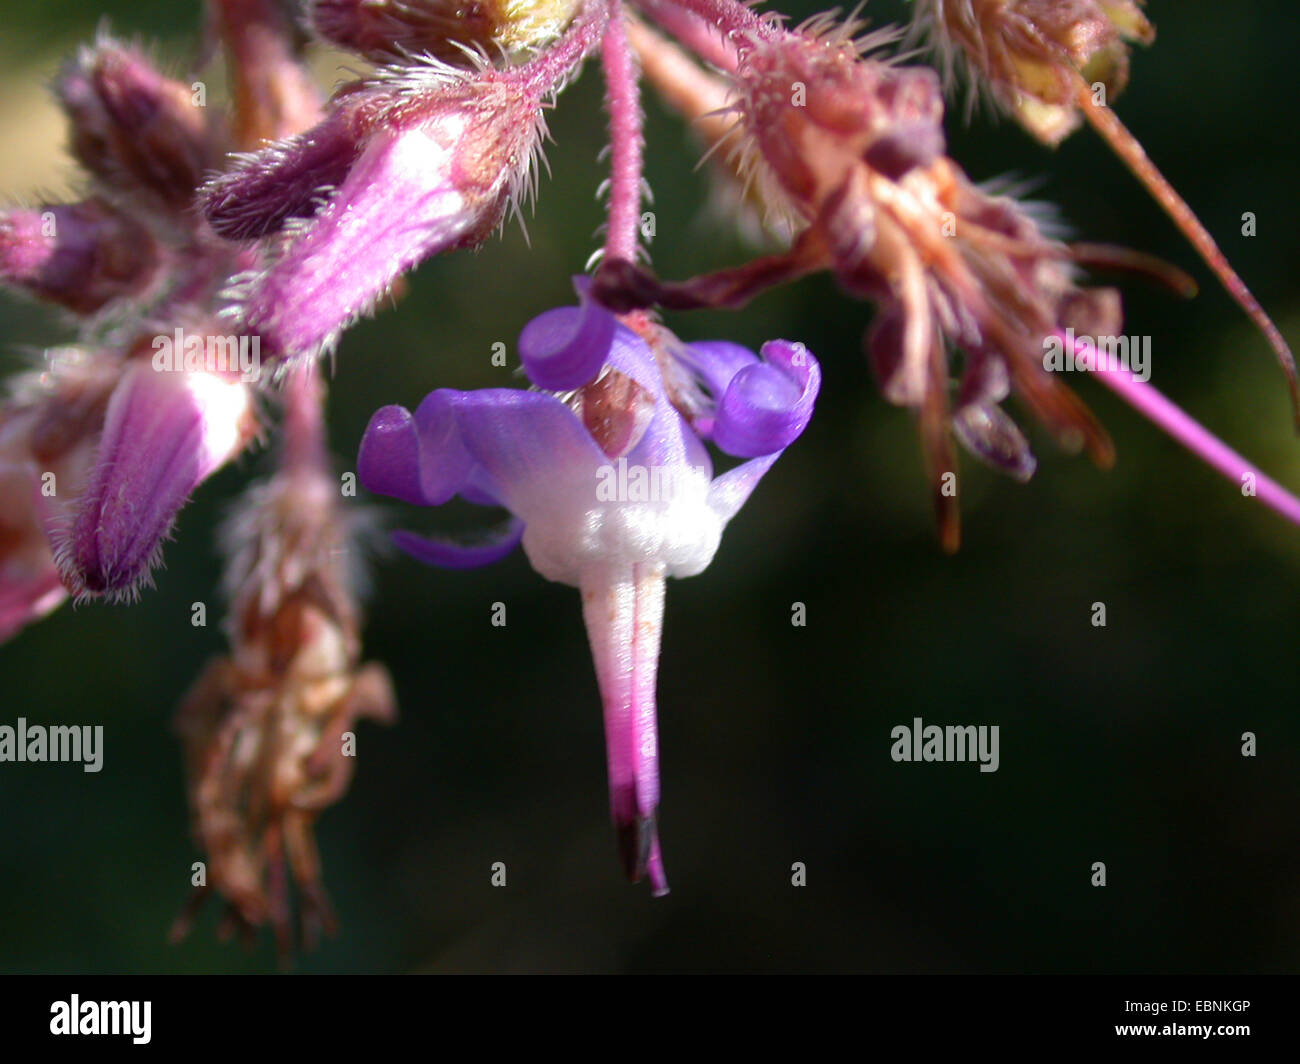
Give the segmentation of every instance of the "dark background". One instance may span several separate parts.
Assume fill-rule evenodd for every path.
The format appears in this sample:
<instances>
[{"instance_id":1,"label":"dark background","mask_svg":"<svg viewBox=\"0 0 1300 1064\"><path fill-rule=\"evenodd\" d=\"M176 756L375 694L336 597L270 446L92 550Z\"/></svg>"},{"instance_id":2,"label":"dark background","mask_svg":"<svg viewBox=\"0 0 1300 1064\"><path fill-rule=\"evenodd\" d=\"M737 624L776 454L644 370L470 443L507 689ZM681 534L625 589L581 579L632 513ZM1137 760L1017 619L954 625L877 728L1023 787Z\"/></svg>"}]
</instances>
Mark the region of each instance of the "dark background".
<instances>
[{"instance_id":1,"label":"dark background","mask_svg":"<svg viewBox=\"0 0 1300 1064\"><path fill-rule=\"evenodd\" d=\"M672 318L684 338L801 339L821 358L826 380L815 420L733 523L710 570L670 587L659 693L664 774L663 837L672 894L661 902L622 881L607 818L600 709L575 591L539 580L521 555L488 570L448 574L393 556L377 564L365 643L396 677L402 718L393 730L362 725L353 791L318 824L327 882L345 925L339 937L299 963L300 971L526 970L1295 971L1300 961L1300 821L1295 704L1298 534L1086 379L1077 387L1115 436L1120 462L1103 474L1032 429L1041 468L1027 487L963 464L965 544L953 559L937 550L911 417L881 401L859 351L870 311L817 278L764 298L744 313ZM0 650L0 719L105 725L105 769L95 776L72 765L0 764L0 969L43 972L270 971L276 966L267 939L251 953L213 941L214 913L177 949L164 942L194 862L178 750L168 726L177 699L222 641L220 627L191 628L190 603L217 600L213 525L246 480L268 468L262 453L213 478L184 513L157 587L137 607L65 607ZM1183 0L1150 5L1160 39L1135 57L1133 85L1117 107L1295 343L1299 338L1293 4ZM526 244L515 226L482 250L426 264L400 307L351 331L340 348L330 420L340 469L350 468L369 413L389 401L414 406L428 389L509 383L489 354L534 315L568 299L599 222L600 77L593 65L552 114L551 168ZM1154 383L1283 482L1300 487L1300 442L1291 434L1284 384L1265 345L1135 181L1087 129L1053 153L985 115L964 129L956 106L948 123L954 155L975 178L1036 175L1080 235L1153 252L1194 271L1204 290L1192 303L1126 279L1127 332L1153 335ZM185 67L198 5L167 0L10 0L0 53L12 60L3 91L40 76L107 14L121 33L162 37L161 54ZM682 127L650 101L648 176L656 194L655 266L670 278L738 261L746 249L700 217L704 186ZM913 719L1001 726L1001 768L891 762L889 729ZM0 303L4 359L66 337L56 317L6 296ZM875 22L896 18L906 5L872 0ZM509 887L489 886L492 862L507 862ZM1240 237L1241 212L1256 211L1259 236ZM1104 860L1110 885L1090 887L1090 865ZM807 603L808 627L790 626L791 602ZM1240 756L1244 730L1258 734L1259 757ZM790 886L791 862L806 862L808 887ZM508 627L488 624L496 600L508 603ZM1108 627L1090 625L1092 602L1106 602ZM436 527L432 511L403 518ZM43 188L3 188L11 200Z\"/></svg>"}]
</instances>

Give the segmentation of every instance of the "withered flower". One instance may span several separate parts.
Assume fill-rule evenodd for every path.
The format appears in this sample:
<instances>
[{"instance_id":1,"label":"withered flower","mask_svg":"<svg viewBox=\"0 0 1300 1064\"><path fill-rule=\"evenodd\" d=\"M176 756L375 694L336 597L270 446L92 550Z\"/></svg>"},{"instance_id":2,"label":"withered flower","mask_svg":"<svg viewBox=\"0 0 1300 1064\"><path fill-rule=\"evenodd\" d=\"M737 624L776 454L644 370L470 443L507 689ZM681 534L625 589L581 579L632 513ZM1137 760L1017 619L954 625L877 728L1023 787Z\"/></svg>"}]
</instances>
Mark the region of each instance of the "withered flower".
<instances>
[{"instance_id":1,"label":"withered flower","mask_svg":"<svg viewBox=\"0 0 1300 1064\"><path fill-rule=\"evenodd\" d=\"M349 586L349 556L355 548L336 479L329 472L320 436L320 389L311 366L296 369L286 386L285 442L278 472L251 492L222 532L232 553L226 577L230 655L210 662L186 697L175 721L185 749L193 831L206 857L206 880L173 930L176 938L188 933L195 910L209 892L219 894L229 905L223 931L272 926L282 956L287 956L298 938L310 949L322 931L332 933L336 922L320 878L320 862L312 831L317 816L346 793L355 765L355 724L362 719L392 722L396 705L387 671L377 663L362 664L357 606ZM299 935L295 937L291 882L296 889Z\"/></svg>"},{"instance_id":2,"label":"withered flower","mask_svg":"<svg viewBox=\"0 0 1300 1064\"><path fill-rule=\"evenodd\" d=\"M1012 200L982 192L945 153L941 88L934 72L872 60L843 30L823 33L753 32L739 40L735 81L746 165L761 170L770 190L804 226L790 251L683 283L661 283L632 263L610 261L597 277L597 293L617 310L656 303L672 308L740 305L763 288L817 269L830 269L848 292L876 302L881 307L866 347L887 399L917 409L944 547L955 550L959 540L956 497L944 475L955 471L952 432L981 459L1021 479L1033 472L1033 459L1022 436L997 405L1013 388L1068 448L1086 445L1096 461L1106 465L1112 458L1108 437L1080 402L1042 366L1042 338L1068 320L1079 327L1117 324L1118 300L1076 287L1068 247L1046 236L1036 222ZM964 354L954 415L950 398L950 349Z\"/></svg>"},{"instance_id":3,"label":"withered flower","mask_svg":"<svg viewBox=\"0 0 1300 1064\"><path fill-rule=\"evenodd\" d=\"M1078 83L1104 87L1107 99L1114 99L1127 84L1129 75L1129 42L1151 44L1156 32L1143 13L1142 0L916 0L915 20L938 45L946 68L951 70L960 59L970 66L974 80L985 87L1037 139L1054 146L1079 127L1081 120L1078 101Z\"/></svg>"}]
</instances>

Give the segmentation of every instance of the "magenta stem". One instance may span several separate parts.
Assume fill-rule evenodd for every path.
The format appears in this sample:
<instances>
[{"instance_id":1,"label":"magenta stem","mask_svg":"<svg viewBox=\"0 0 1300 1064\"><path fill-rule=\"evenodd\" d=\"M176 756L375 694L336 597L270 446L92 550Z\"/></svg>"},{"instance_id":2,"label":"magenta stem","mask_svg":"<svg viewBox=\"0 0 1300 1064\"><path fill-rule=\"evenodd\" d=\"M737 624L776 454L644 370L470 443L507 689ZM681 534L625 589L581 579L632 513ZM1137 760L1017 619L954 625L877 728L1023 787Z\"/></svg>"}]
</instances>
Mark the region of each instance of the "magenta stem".
<instances>
[{"instance_id":1,"label":"magenta stem","mask_svg":"<svg viewBox=\"0 0 1300 1064\"><path fill-rule=\"evenodd\" d=\"M663 0L663 3L642 5L653 18L659 19L656 9L673 6L695 15L727 36L757 35L764 37L774 37L781 31L770 22L757 15L749 6L736 0Z\"/></svg>"},{"instance_id":2,"label":"magenta stem","mask_svg":"<svg viewBox=\"0 0 1300 1064\"><path fill-rule=\"evenodd\" d=\"M610 17L604 33L602 57L606 86L606 103L610 118L611 165L608 224L605 247L605 259L635 262L638 256L644 144L638 81L639 73L628 40L622 0L609 0Z\"/></svg>"},{"instance_id":3,"label":"magenta stem","mask_svg":"<svg viewBox=\"0 0 1300 1064\"><path fill-rule=\"evenodd\" d=\"M553 45L528 62L511 72L541 95L559 91L575 69L600 44L609 13L608 0L587 0L566 31Z\"/></svg>"},{"instance_id":4,"label":"magenta stem","mask_svg":"<svg viewBox=\"0 0 1300 1064\"><path fill-rule=\"evenodd\" d=\"M715 23L708 22L693 12L682 7L673 0L635 0L638 7L686 47L708 63L722 70L733 73L739 68L739 56L737 48Z\"/></svg>"},{"instance_id":5,"label":"magenta stem","mask_svg":"<svg viewBox=\"0 0 1300 1064\"><path fill-rule=\"evenodd\" d=\"M1104 384L1130 405L1194 454L1240 487L1245 483L1245 475L1250 474L1254 479L1255 497L1292 523L1300 526L1300 500L1215 436L1156 389L1104 355L1099 359L1094 345L1075 340L1076 364L1086 367ZM1066 337L1057 334L1064 344Z\"/></svg>"},{"instance_id":6,"label":"magenta stem","mask_svg":"<svg viewBox=\"0 0 1300 1064\"><path fill-rule=\"evenodd\" d=\"M303 359L294 364L287 374L283 387L285 409L280 464L284 469L319 471L327 466L327 446L323 417L324 387L314 360Z\"/></svg>"}]
</instances>

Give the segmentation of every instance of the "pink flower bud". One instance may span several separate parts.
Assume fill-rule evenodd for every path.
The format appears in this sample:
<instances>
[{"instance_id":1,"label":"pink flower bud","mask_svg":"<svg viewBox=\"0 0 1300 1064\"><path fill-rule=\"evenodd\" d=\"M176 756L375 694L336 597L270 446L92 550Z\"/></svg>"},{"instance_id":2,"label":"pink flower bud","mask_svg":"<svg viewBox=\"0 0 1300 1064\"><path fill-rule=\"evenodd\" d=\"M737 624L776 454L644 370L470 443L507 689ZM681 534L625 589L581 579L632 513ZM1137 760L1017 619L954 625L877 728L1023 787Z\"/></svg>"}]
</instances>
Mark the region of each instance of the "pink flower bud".
<instances>
[{"instance_id":1,"label":"pink flower bud","mask_svg":"<svg viewBox=\"0 0 1300 1064\"><path fill-rule=\"evenodd\" d=\"M256 429L251 389L236 376L199 371L156 370L148 357L132 358L109 402L103 432L89 484L79 500L71 527L57 535L55 555L67 587L79 595L128 597L136 593L160 560L162 546L178 513L196 487L245 447Z\"/></svg>"},{"instance_id":2,"label":"pink flower bud","mask_svg":"<svg viewBox=\"0 0 1300 1064\"><path fill-rule=\"evenodd\" d=\"M143 295L157 277L162 251L150 231L97 197L81 203L48 207L41 210L16 210L0 215L0 280L85 316L95 313L111 302Z\"/></svg>"},{"instance_id":3,"label":"pink flower bud","mask_svg":"<svg viewBox=\"0 0 1300 1064\"><path fill-rule=\"evenodd\" d=\"M58 96L71 121L71 151L80 163L109 186L128 193L142 193L175 212L187 209L204 174L216 162L211 149L205 108L196 104L193 87L159 73L140 53L111 40L105 40L85 49L64 69L56 86Z\"/></svg>"}]
</instances>

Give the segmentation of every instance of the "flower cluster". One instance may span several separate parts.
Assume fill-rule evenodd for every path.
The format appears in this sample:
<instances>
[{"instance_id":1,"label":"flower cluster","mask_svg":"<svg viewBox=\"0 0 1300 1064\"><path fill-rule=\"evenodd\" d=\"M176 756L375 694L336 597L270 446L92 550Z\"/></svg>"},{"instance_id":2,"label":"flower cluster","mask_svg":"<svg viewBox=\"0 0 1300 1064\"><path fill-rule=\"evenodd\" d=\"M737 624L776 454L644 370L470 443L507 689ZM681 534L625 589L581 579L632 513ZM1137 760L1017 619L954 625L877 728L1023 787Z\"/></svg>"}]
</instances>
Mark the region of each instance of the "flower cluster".
<instances>
[{"instance_id":1,"label":"flower cluster","mask_svg":"<svg viewBox=\"0 0 1300 1064\"><path fill-rule=\"evenodd\" d=\"M734 0L208 0L210 29L229 59L232 113L207 108L205 82L167 77L140 51L103 36L67 65L56 88L71 125L71 150L91 180L86 200L0 214L0 282L75 315L80 342L47 352L45 367L16 381L0 411L0 640L50 612L66 597L133 597L149 580L182 505L218 469L278 430L272 475L251 487L225 530L229 651L204 671L179 710L195 836L211 868L195 899L220 894L233 930L271 925L284 952L295 944L292 885L303 939L333 927L311 831L316 816L346 790L354 762L343 748L357 719L395 719L388 674L361 654L360 610L346 568L358 520L328 466L320 363L354 322L400 288L402 275L432 256L478 246L536 191L545 111L591 56L600 56L608 118L608 221L575 305L540 312L523 330L517 348L530 388L433 389L414 410L390 405L375 413L358 445L357 474L369 492L433 508L457 498L509 513L503 524L474 542L398 530L394 542L418 561L453 570L490 563L521 546L538 575L578 588L603 704L611 814L627 876L668 890L657 824L660 800L656 686L666 578L701 574L754 487L809 424L822 381L819 361L800 343L774 339L756 352L727 341L683 342L659 313L742 305L759 292L821 270L876 309L863 348L886 399L916 412L944 548L958 548L954 443L1020 481L1036 471L1026 438L1001 406L1014 393L1070 450L1085 447L1102 466L1114 456L1106 432L1042 360L1044 341L1120 331L1119 293L1088 285L1082 269L1096 264L1136 266L1190 290L1190 279L1133 251L1067 243L1027 203L971 180L947 150L943 77L893 53L903 34L824 16L796 28ZM1300 401L1290 349L1208 235L1109 107L1129 78L1129 43L1153 40L1140 0L917 0L917 29L1039 141L1054 145L1086 121L1103 136L1170 214L1273 344ZM640 98L642 75L707 143L739 230L756 218L780 246L747 262L683 281L663 280L647 267L640 228L645 144ZM1131 373L1103 364L1084 343L1079 363L1229 477L1246 464ZM302 63L303 30L369 65L323 101ZM1300 502L1263 479L1259 499L1300 524ZM710 448L740 461L715 476Z\"/></svg>"}]
</instances>

